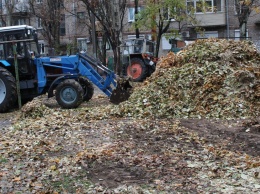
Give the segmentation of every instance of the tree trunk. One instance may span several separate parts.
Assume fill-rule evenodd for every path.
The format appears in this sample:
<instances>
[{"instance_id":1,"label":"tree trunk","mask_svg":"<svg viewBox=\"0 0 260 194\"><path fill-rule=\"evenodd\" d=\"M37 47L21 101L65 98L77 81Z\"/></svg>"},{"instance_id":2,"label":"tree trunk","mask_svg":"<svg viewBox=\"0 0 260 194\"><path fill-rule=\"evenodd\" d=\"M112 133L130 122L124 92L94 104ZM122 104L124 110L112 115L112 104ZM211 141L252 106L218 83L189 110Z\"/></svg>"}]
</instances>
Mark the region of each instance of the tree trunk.
<instances>
[{"instance_id":1,"label":"tree trunk","mask_svg":"<svg viewBox=\"0 0 260 194\"><path fill-rule=\"evenodd\" d=\"M117 58L117 61L116 66L117 66L116 70L116 74L121 75L122 75L122 69L121 60L120 51L120 47L117 47L116 51L117 49L117 56L116 54Z\"/></svg>"},{"instance_id":2,"label":"tree trunk","mask_svg":"<svg viewBox=\"0 0 260 194\"><path fill-rule=\"evenodd\" d=\"M155 57L158 57L160 48L160 44L162 35L162 33L158 33L156 41L156 46L155 53Z\"/></svg>"},{"instance_id":3,"label":"tree trunk","mask_svg":"<svg viewBox=\"0 0 260 194\"><path fill-rule=\"evenodd\" d=\"M107 55L106 54L106 49L107 37L103 35L102 39L101 54L101 60L103 64L106 64Z\"/></svg>"},{"instance_id":4,"label":"tree trunk","mask_svg":"<svg viewBox=\"0 0 260 194\"><path fill-rule=\"evenodd\" d=\"M247 22L246 21L242 21L244 22L240 24L240 37L243 41L247 36Z\"/></svg>"},{"instance_id":5,"label":"tree trunk","mask_svg":"<svg viewBox=\"0 0 260 194\"><path fill-rule=\"evenodd\" d=\"M138 14L138 0L135 0L135 14ZM139 29L137 26L136 28L136 38L140 38L139 37L140 32L139 34ZM135 21L136 23L137 19L135 16Z\"/></svg>"},{"instance_id":6,"label":"tree trunk","mask_svg":"<svg viewBox=\"0 0 260 194\"><path fill-rule=\"evenodd\" d=\"M113 49L112 47L114 59L113 69L115 73L116 71L116 74L120 75L120 70L121 70L119 66L121 65L119 65L120 59L120 55L118 51L118 49L119 48L115 47Z\"/></svg>"}]
</instances>

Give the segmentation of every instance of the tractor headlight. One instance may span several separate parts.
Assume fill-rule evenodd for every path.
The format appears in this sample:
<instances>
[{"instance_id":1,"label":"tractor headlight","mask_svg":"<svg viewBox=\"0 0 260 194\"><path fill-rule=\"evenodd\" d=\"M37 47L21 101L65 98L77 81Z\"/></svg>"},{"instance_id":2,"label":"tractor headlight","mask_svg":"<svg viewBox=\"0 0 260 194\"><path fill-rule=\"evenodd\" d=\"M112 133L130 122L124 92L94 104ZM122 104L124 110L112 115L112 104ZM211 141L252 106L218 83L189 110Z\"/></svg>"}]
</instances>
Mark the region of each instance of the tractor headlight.
<instances>
[{"instance_id":1,"label":"tractor headlight","mask_svg":"<svg viewBox=\"0 0 260 194\"><path fill-rule=\"evenodd\" d=\"M151 60L149 63L150 66L153 66L154 64L153 60L152 62Z\"/></svg>"}]
</instances>

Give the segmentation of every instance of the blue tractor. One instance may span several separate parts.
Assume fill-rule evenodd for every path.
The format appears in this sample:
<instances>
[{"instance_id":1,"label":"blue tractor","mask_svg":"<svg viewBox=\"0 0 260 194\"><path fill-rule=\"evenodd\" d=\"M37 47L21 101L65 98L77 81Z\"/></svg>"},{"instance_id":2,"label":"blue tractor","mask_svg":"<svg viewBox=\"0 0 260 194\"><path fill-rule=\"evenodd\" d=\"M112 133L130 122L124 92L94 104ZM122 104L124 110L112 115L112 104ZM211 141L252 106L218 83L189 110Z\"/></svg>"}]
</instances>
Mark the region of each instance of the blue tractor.
<instances>
[{"instance_id":1,"label":"blue tractor","mask_svg":"<svg viewBox=\"0 0 260 194\"><path fill-rule=\"evenodd\" d=\"M56 56L40 57L37 34L36 29L30 26L24 25L19 26L1 27L0 30L0 112L6 112L10 110L20 101L31 99L37 96L47 93L49 98L55 96L58 103L62 108L76 108L84 101L89 101L92 97L94 93L93 83L110 98L110 102L117 104L128 99L130 95L131 85L126 79L120 78L112 71L105 66L98 60L91 57L85 54L81 54L66 56Z\"/></svg>"}]
</instances>

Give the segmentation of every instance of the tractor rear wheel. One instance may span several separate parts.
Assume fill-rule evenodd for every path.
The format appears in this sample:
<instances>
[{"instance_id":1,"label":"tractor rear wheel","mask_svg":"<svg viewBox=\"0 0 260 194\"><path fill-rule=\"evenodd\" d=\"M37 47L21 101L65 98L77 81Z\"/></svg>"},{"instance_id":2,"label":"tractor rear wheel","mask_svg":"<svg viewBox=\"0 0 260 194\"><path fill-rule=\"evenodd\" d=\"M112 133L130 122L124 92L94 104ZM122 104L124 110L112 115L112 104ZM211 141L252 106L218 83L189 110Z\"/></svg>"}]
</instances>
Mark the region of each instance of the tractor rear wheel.
<instances>
[{"instance_id":1,"label":"tractor rear wheel","mask_svg":"<svg viewBox=\"0 0 260 194\"><path fill-rule=\"evenodd\" d=\"M84 101L88 101L92 98L94 93L94 89L93 85L88 79L84 77L80 77L79 80L80 83L84 91L83 100Z\"/></svg>"},{"instance_id":2,"label":"tractor rear wheel","mask_svg":"<svg viewBox=\"0 0 260 194\"><path fill-rule=\"evenodd\" d=\"M15 79L11 73L7 70L2 67L0 67L0 111L1 113L6 112L11 108L12 108L17 100L17 92L16 88Z\"/></svg>"},{"instance_id":3,"label":"tractor rear wheel","mask_svg":"<svg viewBox=\"0 0 260 194\"><path fill-rule=\"evenodd\" d=\"M80 83L73 79L66 79L57 86L55 94L56 98L56 100L61 107L64 108L68 109L72 108L76 108L82 103L83 99L84 91Z\"/></svg>"},{"instance_id":4,"label":"tractor rear wheel","mask_svg":"<svg viewBox=\"0 0 260 194\"><path fill-rule=\"evenodd\" d=\"M147 76L147 72L148 70L146 65L145 65L143 60L139 58L132 58L131 60L131 64L129 64L126 68L126 72L128 77L132 78L132 80L136 82L140 82L144 80Z\"/></svg>"}]
</instances>

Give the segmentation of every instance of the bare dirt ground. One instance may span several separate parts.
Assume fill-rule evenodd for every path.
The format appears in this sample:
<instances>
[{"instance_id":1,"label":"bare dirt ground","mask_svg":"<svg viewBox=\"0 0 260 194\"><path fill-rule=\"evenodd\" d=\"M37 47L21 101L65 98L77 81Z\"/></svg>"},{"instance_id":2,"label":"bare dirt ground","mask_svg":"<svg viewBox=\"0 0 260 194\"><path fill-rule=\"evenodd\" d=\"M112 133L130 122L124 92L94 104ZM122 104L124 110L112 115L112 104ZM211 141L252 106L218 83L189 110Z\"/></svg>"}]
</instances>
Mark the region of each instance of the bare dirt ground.
<instances>
[{"instance_id":1,"label":"bare dirt ground","mask_svg":"<svg viewBox=\"0 0 260 194\"><path fill-rule=\"evenodd\" d=\"M101 107L110 103L106 97L95 96L92 100L78 109L69 111L69 113L53 108L53 115L57 123L50 123L50 117L38 118L31 123L18 123L24 127L15 130L14 124L15 115L19 114L18 110L4 114L0 114L0 131L1 135L0 152L0 193L144 193L258 193L260 189L260 118L230 120L186 119L177 120L173 119L163 119L149 118L141 120L128 118L94 119L84 121L77 119L57 122L61 119L66 120L67 113L72 117L83 113L79 110L89 111L92 107ZM30 125L35 125L31 129Z\"/></svg>"},{"instance_id":2,"label":"bare dirt ground","mask_svg":"<svg viewBox=\"0 0 260 194\"><path fill-rule=\"evenodd\" d=\"M199 119L201 120L187 119L181 120L181 125L189 129L196 131L201 136L206 139L210 142L221 145L226 145L226 149L233 151L243 152L249 155L256 156L260 156L260 122L259 117L258 119L238 120L227 121L209 120Z\"/></svg>"}]
</instances>

